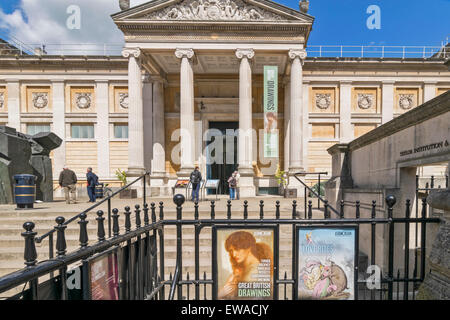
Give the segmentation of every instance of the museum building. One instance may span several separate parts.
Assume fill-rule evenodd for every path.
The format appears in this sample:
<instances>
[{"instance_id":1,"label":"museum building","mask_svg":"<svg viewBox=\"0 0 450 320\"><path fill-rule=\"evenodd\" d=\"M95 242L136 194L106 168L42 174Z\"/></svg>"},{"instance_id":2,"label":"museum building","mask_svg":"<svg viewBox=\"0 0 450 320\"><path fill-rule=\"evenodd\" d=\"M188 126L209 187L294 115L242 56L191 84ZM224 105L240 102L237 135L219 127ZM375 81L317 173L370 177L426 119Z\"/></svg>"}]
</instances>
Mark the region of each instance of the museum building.
<instances>
[{"instance_id":1,"label":"museum building","mask_svg":"<svg viewBox=\"0 0 450 320\"><path fill-rule=\"evenodd\" d=\"M28 134L51 130L64 140L62 145L51 153L55 186L59 173L65 164L83 180L87 167L92 167L103 182L118 185L116 169L125 170L130 179L151 171L151 195L170 195L177 179L188 176L197 165L206 179L219 179L225 193L228 174L237 169L240 173L241 197L278 192L278 183L275 174L277 167L291 174L299 172L329 172L323 176L331 176L331 157L326 150L336 143L347 143L450 89L450 72L445 64L445 55L424 58L372 57L367 56L343 57L338 53L331 57L308 55L308 40L315 19L307 13L307 1L301 1L298 11L268 0L155 0L129 9L129 1L121 1L121 12L112 15L112 19L124 35L125 44L121 56L34 54L12 54L7 50L0 53L0 122ZM265 113L264 106L264 66L277 66L277 156L265 157L264 146ZM210 152L208 147L218 136L223 136L228 143L223 149L223 162L211 161L218 151ZM299 188L298 181L289 177L289 188ZM305 178L315 180L316 176L310 175Z\"/></svg>"}]
</instances>

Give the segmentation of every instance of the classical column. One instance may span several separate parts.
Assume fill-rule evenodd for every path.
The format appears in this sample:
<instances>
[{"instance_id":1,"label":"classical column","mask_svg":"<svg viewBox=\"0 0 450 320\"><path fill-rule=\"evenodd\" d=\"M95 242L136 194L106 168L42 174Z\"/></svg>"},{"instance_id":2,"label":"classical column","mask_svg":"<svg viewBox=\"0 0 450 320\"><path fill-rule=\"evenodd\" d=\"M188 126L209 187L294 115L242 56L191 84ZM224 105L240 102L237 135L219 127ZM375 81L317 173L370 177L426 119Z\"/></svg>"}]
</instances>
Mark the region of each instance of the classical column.
<instances>
[{"instance_id":1,"label":"classical column","mask_svg":"<svg viewBox=\"0 0 450 320\"><path fill-rule=\"evenodd\" d=\"M382 124L383 124L392 120L393 119L394 101L394 81L384 81L382 84Z\"/></svg>"},{"instance_id":2,"label":"classical column","mask_svg":"<svg viewBox=\"0 0 450 320\"><path fill-rule=\"evenodd\" d=\"M53 80L52 83L53 111L52 127L52 132L54 133L62 139L62 144L57 148L53 152L53 177L59 177L59 173L63 170L63 167L66 161L65 143L66 139L65 116L65 85L64 80Z\"/></svg>"},{"instance_id":3,"label":"classical column","mask_svg":"<svg viewBox=\"0 0 450 320\"><path fill-rule=\"evenodd\" d=\"M7 102L8 108L8 126L14 128L18 131L22 130L21 129L21 125L20 114L21 116L20 107L20 85L19 80L13 79L7 79L7 88L8 104Z\"/></svg>"},{"instance_id":4,"label":"classical column","mask_svg":"<svg viewBox=\"0 0 450 320\"><path fill-rule=\"evenodd\" d=\"M351 119L351 81L340 81L340 101L339 105L340 111L340 123L339 127L340 127L339 133L340 143L347 143L353 140L353 133Z\"/></svg>"},{"instance_id":5,"label":"classical column","mask_svg":"<svg viewBox=\"0 0 450 320\"><path fill-rule=\"evenodd\" d=\"M309 165L308 160L308 146L310 138L311 138L309 132L309 111L308 107L309 97L309 81L307 81L303 80L303 135L303 168L304 168L306 172Z\"/></svg>"},{"instance_id":6,"label":"classical column","mask_svg":"<svg viewBox=\"0 0 450 320\"><path fill-rule=\"evenodd\" d=\"M188 177L194 168L195 147L194 102L194 86L193 77L192 60L194 57L194 51L191 49L177 49L175 52L176 57L181 60L180 75L180 129L181 151L180 159L181 163L180 171L177 173L179 177Z\"/></svg>"},{"instance_id":7,"label":"classical column","mask_svg":"<svg viewBox=\"0 0 450 320\"><path fill-rule=\"evenodd\" d=\"M428 82L428 81L424 83L424 103L436 97L436 82Z\"/></svg>"},{"instance_id":8,"label":"classical column","mask_svg":"<svg viewBox=\"0 0 450 320\"><path fill-rule=\"evenodd\" d=\"M110 156L109 139L110 141L109 132L109 85L108 80L96 80L95 97L95 103L97 114L97 134L96 132L97 140L98 164L98 173L99 177L104 179L110 177Z\"/></svg>"},{"instance_id":9,"label":"classical column","mask_svg":"<svg viewBox=\"0 0 450 320\"><path fill-rule=\"evenodd\" d=\"M143 104L144 138L144 166L147 171L151 171L153 158L153 81L150 75L146 74L143 81Z\"/></svg>"},{"instance_id":10,"label":"classical column","mask_svg":"<svg viewBox=\"0 0 450 320\"><path fill-rule=\"evenodd\" d=\"M165 80L160 77L153 77L153 131L152 152L153 156L152 160L151 181L151 191L152 195L156 196L169 195L169 190L166 179L167 177L165 164L166 162L165 155L165 122L164 99L164 90Z\"/></svg>"},{"instance_id":11,"label":"classical column","mask_svg":"<svg viewBox=\"0 0 450 320\"><path fill-rule=\"evenodd\" d=\"M139 58L141 53L139 48L125 48L123 51L123 56L129 58L128 77L129 104L128 123L129 128L128 159L128 167L127 176L134 177L142 175L145 171L144 160L144 139L143 134L144 130L143 111L142 77Z\"/></svg>"},{"instance_id":12,"label":"classical column","mask_svg":"<svg viewBox=\"0 0 450 320\"><path fill-rule=\"evenodd\" d=\"M238 49L236 52L236 57L240 59L239 80L239 115L238 158L240 181L240 197L248 197L255 196L255 188L253 179L254 173L252 163L253 148L252 111L252 72L249 60L254 57L254 51L251 49Z\"/></svg>"},{"instance_id":13,"label":"classical column","mask_svg":"<svg viewBox=\"0 0 450 320\"><path fill-rule=\"evenodd\" d=\"M291 77L290 86L290 118L291 122L290 139L290 161L289 170L291 175L298 172L304 172L303 155L303 76L302 65L304 60L306 57L306 52L303 50L289 50L289 56L292 61L290 77Z\"/></svg>"},{"instance_id":14,"label":"classical column","mask_svg":"<svg viewBox=\"0 0 450 320\"><path fill-rule=\"evenodd\" d=\"M289 158L290 150L290 84L288 79L284 79L284 167L283 171L288 172L289 168L290 156Z\"/></svg>"}]
</instances>

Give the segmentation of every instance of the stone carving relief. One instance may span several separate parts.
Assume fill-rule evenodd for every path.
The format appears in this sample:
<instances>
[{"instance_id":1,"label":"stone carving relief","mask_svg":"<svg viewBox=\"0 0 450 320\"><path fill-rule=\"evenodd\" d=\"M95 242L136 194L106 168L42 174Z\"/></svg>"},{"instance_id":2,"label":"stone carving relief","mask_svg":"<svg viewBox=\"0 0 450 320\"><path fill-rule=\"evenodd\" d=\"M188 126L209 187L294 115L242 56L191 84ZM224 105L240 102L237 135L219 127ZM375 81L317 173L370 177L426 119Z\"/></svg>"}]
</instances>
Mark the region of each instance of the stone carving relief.
<instances>
[{"instance_id":1,"label":"stone carving relief","mask_svg":"<svg viewBox=\"0 0 450 320\"><path fill-rule=\"evenodd\" d=\"M400 94L399 97L399 107L404 110L408 110L412 108L414 105L414 95L412 94Z\"/></svg>"},{"instance_id":2,"label":"stone carving relief","mask_svg":"<svg viewBox=\"0 0 450 320\"><path fill-rule=\"evenodd\" d=\"M247 4L241 0L185 0L180 3L173 5L161 10L162 11L153 12L145 16L145 18L153 20L240 20L247 21L270 20L284 20L284 18L275 14L252 5Z\"/></svg>"},{"instance_id":3,"label":"stone carving relief","mask_svg":"<svg viewBox=\"0 0 450 320\"><path fill-rule=\"evenodd\" d=\"M374 98L372 94L358 94L357 100L358 106L361 110L362 109L366 110L372 108L373 104Z\"/></svg>"},{"instance_id":4,"label":"stone carving relief","mask_svg":"<svg viewBox=\"0 0 450 320\"><path fill-rule=\"evenodd\" d=\"M80 109L87 109L91 107L92 98L92 94L90 93L76 93L75 98L76 102L76 106Z\"/></svg>"},{"instance_id":5,"label":"stone carving relief","mask_svg":"<svg viewBox=\"0 0 450 320\"><path fill-rule=\"evenodd\" d=\"M331 94L323 94L319 93L315 95L316 100L316 104L317 108L324 110L328 109L331 105Z\"/></svg>"},{"instance_id":6,"label":"stone carving relief","mask_svg":"<svg viewBox=\"0 0 450 320\"><path fill-rule=\"evenodd\" d=\"M4 93L2 92L0 92L0 109L3 109L4 107L5 102L4 99Z\"/></svg>"},{"instance_id":7,"label":"stone carving relief","mask_svg":"<svg viewBox=\"0 0 450 320\"><path fill-rule=\"evenodd\" d=\"M129 107L129 94L127 93L119 93L119 103L120 107L124 109L128 109Z\"/></svg>"},{"instance_id":8,"label":"stone carving relief","mask_svg":"<svg viewBox=\"0 0 450 320\"><path fill-rule=\"evenodd\" d=\"M33 106L38 109L42 109L48 106L48 93L44 92L33 92L32 94L32 98Z\"/></svg>"}]
</instances>

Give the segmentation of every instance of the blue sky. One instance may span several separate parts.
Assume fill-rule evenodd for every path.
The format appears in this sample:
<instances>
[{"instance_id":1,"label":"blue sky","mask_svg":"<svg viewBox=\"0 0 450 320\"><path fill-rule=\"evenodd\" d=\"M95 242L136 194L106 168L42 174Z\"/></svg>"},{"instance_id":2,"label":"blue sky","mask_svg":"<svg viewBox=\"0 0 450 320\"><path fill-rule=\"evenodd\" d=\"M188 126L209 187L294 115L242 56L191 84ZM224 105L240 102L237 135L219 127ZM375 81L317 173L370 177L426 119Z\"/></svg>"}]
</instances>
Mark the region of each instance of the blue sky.
<instances>
[{"instance_id":1,"label":"blue sky","mask_svg":"<svg viewBox=\"0 0 450 320\"><path fill-rule=\"evenodd\" d=\"M450 12L450 0L310 0L310 14L315 17L315 21L308 45L416 45L439 46L450 34L450 20L447 16ZM49 34L48 29L39 30L40 23L36 23L42 17L47 20L54 18L57 24L64 28L64 7L55 13L55 0L24 0L41 7L42 12L37 12L28 8L28 14L36 15L28 20L27 8L23 9L20 0L0 0L0 18L4 22L13 17L14 10L21 10L22 18L28 29L20 30L20 23L14 27L7 27L0 30L0 37L11 35L22 38L27 38L27 34L32 33L34 37L22 41L52 41ZM115 27L110 20L109 15L115 12L119 0L108 0L108 5L100 5L104 0L58 0L58 4L65 3L66 7L71 4L79 4L84 12L90 11L90 19L85 18L83 26L87 29L98 28L98 24L104 22L105 28L97 33L86 32L81 38L80 32L64 32L58 39L63 39L63 42L85 41L98 42L117 42L121 35L115 30L111 30L115 34L105 38L98 35L107 30ZM365 24L369 16L366 11L370 5L379 5L381 12L381 29L369 30ZM299 0L276 0L281 4L297 9ZM89 6L94 6L99 5L95 10L89 10ZM146 0L131 0L138 3ZM33 24L27 23L33 19Z\"/></svg>"}]
</instances>

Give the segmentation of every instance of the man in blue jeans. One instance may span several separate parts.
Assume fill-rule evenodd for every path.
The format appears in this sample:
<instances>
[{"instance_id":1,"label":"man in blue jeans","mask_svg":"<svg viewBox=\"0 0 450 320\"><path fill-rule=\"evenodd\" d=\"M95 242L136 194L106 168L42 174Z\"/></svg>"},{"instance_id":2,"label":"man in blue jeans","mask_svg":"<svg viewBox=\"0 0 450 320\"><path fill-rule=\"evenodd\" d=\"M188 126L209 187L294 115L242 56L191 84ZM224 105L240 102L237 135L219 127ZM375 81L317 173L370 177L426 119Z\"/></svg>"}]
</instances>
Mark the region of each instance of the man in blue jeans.
<instances>
[{"instance_id":1,"label":"man in blue jeans","mask_svg":"<svg viewBox=\"0 0 450 320\"><path fill-rule=\"evenodd\" d=\"M199 170L199 167L195 167L195 170L191 173L190 177L190 181L192 185L192 201L199 201L199 193L200 185L202 178L201 174Z\"/></svg>"},{"instance_id":2,"label":"man in blue jeans","mask_svg":"<svg viewBox=\"0 0 450 320\"><path fill-rule=\"evenodd\" d=\"M88 169L87 167L87 172L86 177L87 175L87 190L89 198L89 201L87 202L96 202L95 189L95 188L98 183L98 177L94 172L93 174L92 169L90 166Z\"/></svg>"}]
</instances>

